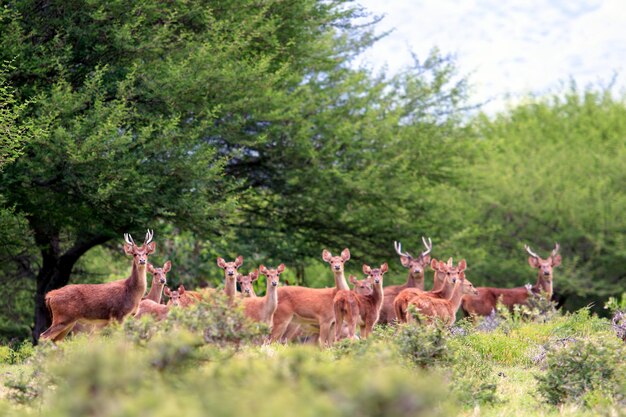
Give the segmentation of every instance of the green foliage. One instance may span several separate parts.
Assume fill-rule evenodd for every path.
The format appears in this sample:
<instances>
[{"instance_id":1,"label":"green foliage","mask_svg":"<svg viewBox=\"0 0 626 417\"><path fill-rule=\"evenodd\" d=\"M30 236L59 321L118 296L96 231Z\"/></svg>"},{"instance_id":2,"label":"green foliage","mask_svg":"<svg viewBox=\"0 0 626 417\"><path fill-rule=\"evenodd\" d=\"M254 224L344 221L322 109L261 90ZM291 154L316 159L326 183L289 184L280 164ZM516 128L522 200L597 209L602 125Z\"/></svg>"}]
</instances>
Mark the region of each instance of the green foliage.
<instances>
[{"instance_id":1,"label":"green foliage","mask_svg":"<svg viewBox=\"0 0 626 417\"><path fill-rule=\"evenodd\" d=\"M622 312L626 311L626 292L623 292L620 299L616 297L610 297L604 305L604 309L608 310L612 315L618 311L622 311Z\"/></svg>"},{"instance_id":2,"label":"green foliage","mask_svg":"<svg viewBox=\"0 0 626 417\"><path fill-rule=\"evenodd\" d=\"M484 360L483 356L473 349L463 349L461 348L453 352L451 362L452 363L451 386L461 402L468 406L482 405L496 402L498 398L496 394L497 386L497 376L491 361Z\"/></svg>"},{"instance_id":3,"label":"green foliage","mask_svg":"<svg viewBox=\"0 0 626 417\"><path fill-rule=\"evenodd\" d=\"M428 326L420 325L415 323L399 325L395 339L400 355L406 360L413 365L424 368L448 361L451 357L447 343L447 329L444 325Z\"/></svg>"},{"instance_id":4,"label":"green foliage","mask_svg":"<svg viewBox=\"0 0 626 417\"><path fill-rule=\"evenodd\" d=\"M575 340L560 348L551 348L548 352L546 373L535 376L538 382L538 390L548 403L557 404L568 402L575 402L587 405L593 405L599 401L598 395L612 397L617 394L620 383L626 375L626 369L622 359L626 351L622 343L614 339L593 339Z\"/></svg>"}]
</instances>

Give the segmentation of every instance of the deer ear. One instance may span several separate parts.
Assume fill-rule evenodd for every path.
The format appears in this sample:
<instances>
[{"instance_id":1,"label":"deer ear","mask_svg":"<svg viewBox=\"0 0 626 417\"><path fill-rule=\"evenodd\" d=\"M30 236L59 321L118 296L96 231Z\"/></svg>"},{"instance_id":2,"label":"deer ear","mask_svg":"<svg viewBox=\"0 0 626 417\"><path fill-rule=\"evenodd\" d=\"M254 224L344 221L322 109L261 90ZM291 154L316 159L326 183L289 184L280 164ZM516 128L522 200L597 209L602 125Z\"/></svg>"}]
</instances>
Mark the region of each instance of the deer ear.
<instances>
[{"instance_id":1,"label":"deer ear","mask_svg":"<svg viewBox=\"0 0 626 417\"><path fill-rule=\"evenodd\" d=\"M387 263L383 263L380 268L382 273L386 273L388 270L388 265Z\"/></svg>"},{"instance_id":2,"label":"deer ear","mask_svg":"<svg viewBox=\"0 0 626 417\"><path fill-rule=\"evenodd\" d=\"M371 273L371 269L368 265L364 264L363 265L362 270L364 274L369 275Z\"/></svg>"},{"instance_id":3,"label":"deer ear","mask_svg":"<svg viewBox=\"0 0 626 417\"><path fill-rule=\"evenodd\" d=\"M445 271L446 269L447 264L442 261L439 261L438 270L441 271Z\"/></svg>"},{"instance_id":4,"label":"deer ear","mask_svg":"<svg viewBox=\"0 0 626 417\"><path fill-rule=\"evenodd\" d=\"M438 269L438 263L437 259L433 258L430 262L430 266L432 270L437 271Z\"/></svg>"},{"instance_id":5,"label":"deer ear","mask_svg":"<svg viewBox=\"0 0 626 417\"><path fill-rule=\"evenodd\" d=\"M164 289L164 293L167 297L171 297L171 291L169 287L165 287Z\"/></svg>"},{"instance_id":6,"label":"deer ear","mask_svg":"<svg viewBox=\"0 0 626 417\"><path fill-rule=\"evenodd\" d=\"M154 242L150 242L147 246L146 254L150 254L154 253L154 252L156 248L156 242L152 241Z\"/></svg>"},{"instance_id":7,"label":"deer ear","mask_svg":"<svg viewBox=\"0 0 626 417\"><path fill-rule=\"evenodd\" d=\"M465 272L463 271L462 270L459 274L459 277L461 280L465 280Z\"/></svg>"},{"instance_id":8,"label":"deer ear","mask_svg":"<svg viewBox=\"0 0 626 417\"><path fill-rule=\"evenodd\" d=\"M263 265L262 264L259 266L259 270L261 274L266 275L267 271L267 268Z\"/></svg>"},{"instance_id":9,"label":"deer ear","mask_svg":"<svg viewBox=\"0 0 626 417\"><path fill-rule=\"evenodd\" d=\"M532 256L531 255L528 259L528 261L529 265L533 268L538 268L539 266L539 264L538 259Z\"/></svg>"},{"instance_id":10,"label":"deer ear","mask_svg":"<svg viewBox=\"0 0 626 417\"><path fill-rule=\"evenodd\" d=\"M253 281L258 279L259 275L259 271L256 269L250 273L250 275Z\"/></svg>"},{"instance_id":11,"label":"deer ear","mask_svg":"<svg viewBox=\"0 0 626 417\"><path fill-rule=\"evenodd\" d=\"M349 278L349 282L356 286L357 285L357 281L355 277L356 276L350 275Z\"/></svg>"},{"instance_id":12,"label":"deer ear","mask_svg":"<svg viewBox=\"0 0 626 417\"><path fill-rule=\"evenodd\" d=\"M326 262L330 262L332 255L328 250L324 249L322 253L322 259Z\"/></svg>"},{"instance_id":13,"label":"deer ear","mask_svg":"<svg viewBox=\"0 0 626 417\"><path fill-rule=\"evenodd\" d=\"M242 265L243 264L243 260L244 260L243 256L239 255L236 259L235 261L235 265L238 267Z\"/></svg>"},{"instance_id":14,"label":"deer ear","mask_svg":"<svg viewBox=\"0 0 626 417\"><path fill-rule=\"evenodd\" d=\"M341 253L341 257L344 262L348 261L350 258L350 252L348 248L345 248Z\"/></svg>"},{"instance_id":15,"label":"deer ear","mask_svg":"<svg viewBox=\"0 0 626 417\"><path fill-rule=\"evenodd\" d=\"M225 260L223 258L219 257L217 259L217 266L221 268L225 268Z\"/></svg>"},{"instance_id":16,"label":"deer ear","mask_svg":"<svg viewBox=\"0 0 626 417\"><path fill-rule=\"evenodd\" d=\"M181 295L185 293L185 289L183 284L180 284L178 290L180 294Z\"/></svg>"},{"instance_id":17,"label":"deer ear","mask_svg":"<svg viewBox=\"0 0 626 417\"><path fill-rule=\"evenodd\" d=\"M561 263L561 255L551 256L552 266L554 267L559 266Z\"/></svg>"},{"instance_id":18,"label":"deer ear","mask_svg":"<svg viewBox=\"0 0 626 417\"><path fill-rule=\"evenodd\" d=\"M147 264L147 269L150 273L154 273L155 270L152 264L150 263Z\"/></svg>"},{"instance_id":19,"label":"deer ear","mask_svg":"<svg viewBox=\"0 0 626 417\"><path fill-rule=\"evenodd\" d=\"M450 267L454 266L453 265L453 259L454 258L450 257L447 262L447 266Z\"/></svg>"},{"instance_id":20,"label":"deer ear","mask_svg":"<svg viewBox=\"0 0 626 417\"><path fill-rule=\"evenodd\" d=\"M123 247L124 251L127 255L131 255L135 254L133 252L134 245L132 245L125 243Z\"/></svg>"},{"instance_id":21,"label":"deer ear","mask_svg":"<svg viewBox=\"0 0 626 417\"><path fill-rule=\"evenodd\" d=\"M400 258L402 266L407 267L411 266L410 265L410 260L407 256L401 255Z\"/></svg>"},{"instance_id":22,"label":"deer ear","mask_svg":"<svg viewBox=\"0 0 626 417\"><path fill-rule=\"evenodd\" d=\"M241 274L237 274L236 281L239 283L243 282L242 281L243 275Z\"/></svg>"},{"instance_id":23,"label":"deer ear","mask_svg":"<svg viewBox=\"0 0 626 417\"><path fill-rule=\"evenodd\" d=\"M423 265L424 263L425 265L430 263L430 255L427 255L422 258Z\"/></svg>"},{"instance_id":24,"label":"deer ear","mask_svg":"<svg viewBox=\"0 0 626 417\"><path fill-rule=\"evenodd\" d=\"M285 271L285 266L282 262L277 268L278 275L279 274L280 274Z\"/></svg>"},{"instance_id":25,"label":"deer ear","mask_svg":"<svg viewBox=\"0 0 626 417\"><path fill-rule=\"evenodd\" d=\"M467 268L467 264L465 259L462 259L459 263L458 267L460 272L465 270Z\"/></svg>"},{"instance_id":26,"label":"deer ear","mask_svg":"<svg viewBox=\"0 0 626 417\"><path fill-rule=\"evenodd\" d=\"M168 260L164 265L163 268L163 272L166 273L170 271L171 269L171 261Z\"/></svg>"}]
</instances>

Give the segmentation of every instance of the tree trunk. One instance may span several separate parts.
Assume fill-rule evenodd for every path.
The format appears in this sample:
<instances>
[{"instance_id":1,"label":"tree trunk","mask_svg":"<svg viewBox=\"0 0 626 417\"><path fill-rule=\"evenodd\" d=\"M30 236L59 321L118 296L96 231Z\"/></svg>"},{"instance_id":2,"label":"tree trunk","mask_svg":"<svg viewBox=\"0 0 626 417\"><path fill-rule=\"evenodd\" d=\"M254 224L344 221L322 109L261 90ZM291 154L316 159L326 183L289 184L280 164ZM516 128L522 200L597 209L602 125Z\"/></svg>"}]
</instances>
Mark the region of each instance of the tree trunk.
<instances>
[{"instance_id":1,"label":"tree trunk","mask_svg":"<svg viewBox=\"0 0 626 417\"><path fill-rule=\"evenodd\" d=\"M34 325L32 333L33 343L37 343L39 336L51 325L51 318L50 313L45 303L45 295L50 291L67 285L74 265L83 254L93 247L107 241L111 238L103 235L93 237L79 236L72 247L63 254L60 253L59 232L45 233L35 230L35 239L42 253L42 265L37 276L37 286L34 298L35 303L34 312Z\"/></svg>"}]
</instances>

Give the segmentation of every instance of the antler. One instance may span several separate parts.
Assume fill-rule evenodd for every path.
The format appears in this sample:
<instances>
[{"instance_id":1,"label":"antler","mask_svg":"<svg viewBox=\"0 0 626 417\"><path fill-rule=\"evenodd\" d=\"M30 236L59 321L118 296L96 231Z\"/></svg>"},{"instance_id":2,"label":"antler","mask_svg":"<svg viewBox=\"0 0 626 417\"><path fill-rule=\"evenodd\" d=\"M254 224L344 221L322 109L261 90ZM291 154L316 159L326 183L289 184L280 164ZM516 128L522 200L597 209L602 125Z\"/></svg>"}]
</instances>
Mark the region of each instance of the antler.
<instances>
[{"instance_id":1,"label":"antler","mask_svg":"<svg viewBox=\"0 0 626 417\"><path fill-rule=\"evenodd\" d=\"M422 235L422 240L425 247L426 247L426 251L422 252L420 256L421 257L423 257L429 254L432 250L432 242L429 236L428 240L428 244L426 241L424 237Z\"/></svg>"},{"instance_id":2,"label":"antler","mask_svg":"<svg viewBox=\"0 0 626 417\"><path fill-rule=\"evenodd\" d=\"M403 253L402 251L401 244L402 243L394 241L394 247L398 255L408 257L409 259L413 259L412 255L411 255L407 252Z\"/></svg>"},{"instance_id":3,"label":"antler","mask_svg":"<svg viewBox=\"0 0 626 417\"><path fill-rule=\"evenodd\" d=\"M135 242L133 241L132 237L129 233L125 233L124 235L124 239L126 243L132 246L136 246Z\"/></svg>"},{"instance_id":4,"label":"antler","mask_svg":"<svg viewBox=\"0 0 626 417\"><path fill-rule=\"evenodd\" d=\"M555 245L555 247L551 253L552 258L553 257L556 256L559 250L560 246L558 242L556 242Z\"/></svg>"},{"instance_id":5,"label":"antler","mask_svg":"<svg viewBox=\"0 0 626 417\"><path fill-rule=\"evenodd\" d=\"M526 250L532 257L537 258L541 258L538 255L533 252L532 251L529 246L525 244L524 246ZM558 248L558 243L557 246Z\"/></svg>"},{"instance_id":6,"label":"antler","mask_svg":"<svg viewBox=\"0 0 626 417\"><path fill-rule=\"evenodd\" d=\"M146 245L150 243L152 241L154 233L153 230L148 229L146 235L144 242L144 245Z\"/></svg>"}]
</instances>

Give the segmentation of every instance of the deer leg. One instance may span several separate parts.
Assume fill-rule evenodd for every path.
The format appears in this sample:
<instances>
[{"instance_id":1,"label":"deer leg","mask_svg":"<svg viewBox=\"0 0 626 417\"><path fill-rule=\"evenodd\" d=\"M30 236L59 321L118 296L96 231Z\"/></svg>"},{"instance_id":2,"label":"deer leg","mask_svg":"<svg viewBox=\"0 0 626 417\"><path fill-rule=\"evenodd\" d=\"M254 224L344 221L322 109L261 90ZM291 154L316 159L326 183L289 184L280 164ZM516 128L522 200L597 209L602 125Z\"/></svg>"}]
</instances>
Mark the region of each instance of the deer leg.
<instances>
[{"instance_id":1,"label":"deer leg","mask_svg":"<svg viewBox=\"0 0 626 417\"><path fill-rule=\"evenodd\" d=\"M282 342L282 338L287 328L291 322L293 316L286 318L281 321L276 319L276 316L274 316L274 321L271 332L270 340L273 342L279 341Z\"/></svg>"},{"instance_id":2,"label":"deer leg","mask_svg":"<svg viewBox=\"0 0 626 417\"><path fill-rule=\"evenodd\" d=\"M52 324L49 328L40 335L40 340L51 340L55 341L60 340L67 334L67 332L59 339L57 339L60 334L69 327L70 329L74 326L74 322L66 323L68 322L62 322L60 323Z\"/></svg>"},{"instance_id":3,"label":"deer leg","mask_svg":"<svg viewBox=\"0 0 626 417\"><path fill-rule=\"evenodd\" d=\"M328 319L327 321L321 322L320 325L319 344L323 347L328 347L333 343L333 339L330 331L332 327L333 321Z\"/></svg>"},{"instance_id":4,"label":"deer leg","mask_svg":"<svg viewBox=\"0 0 626 417\"><path fill-rule=\"evenodd\" d=\"M335 310L336 321L335 326L335 340L340 340L341 332L343 321L343 315L341 311L341 308L337 307Z\"/></svg>"},{"instance_id":5,"label":"deer leg","mask_svg":"<svg viewBox=\"0 0 626 417\"><path fill-rule=\"evenodd\" d=\"M52 339L56 342L64 339L67 335L73 328L76 322L73 323L66 327L66 329L64 330L56 336L56 337Z\"/></svg>"}]
</instances>

